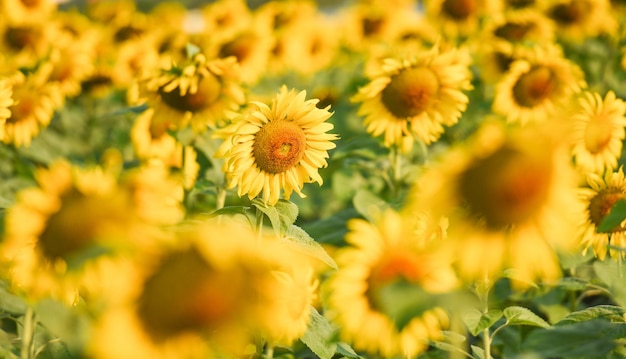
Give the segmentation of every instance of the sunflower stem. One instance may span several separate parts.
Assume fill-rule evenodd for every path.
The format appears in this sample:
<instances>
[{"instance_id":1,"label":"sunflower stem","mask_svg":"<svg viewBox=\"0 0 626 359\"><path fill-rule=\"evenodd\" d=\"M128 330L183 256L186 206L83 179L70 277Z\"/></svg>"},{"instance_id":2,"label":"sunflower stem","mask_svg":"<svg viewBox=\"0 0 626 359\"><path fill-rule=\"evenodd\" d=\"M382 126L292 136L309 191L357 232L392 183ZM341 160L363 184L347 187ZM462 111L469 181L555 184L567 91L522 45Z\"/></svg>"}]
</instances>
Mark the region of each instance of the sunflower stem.
<instances>
[{"instance_id":1,"label":"sunflower stem","mask_svg":"<svg viewBox=\"0 0 626 359\"><path fill-rule=\"evenodd\" d=\"M483 283L481 283L477 289L478 294L483 308L483 313L488 313L489 309L489 294L491 283L487 275L486 275ZM491 359L491 345L492 339L489 327L483 330L483 340L485 356L486 359Z\"/></svg>"},{"instance_id":2,"label":"sunflower stem","mask_svg":"<svg viewBox=\"0 0 626 359\"><path fill-rule=\"evenodd\" d=\"M258 243L260 247L260 245L262 236L263 224L263 219L264 213L259 209L255 207L255 213L256 217L255 230L257 232L258 238Z\"/></svg>"},{"instance_id":3,"label":"sunflower stem","mask_svg":"<svg viewBox=\"0 0 626 359\"><path fill-rule=\"evenodd\" d=\"M35 357L33 355L34 351L34 342L33 340L36 323L34 310L29 306L24 314L23 323L22 344L20 352L20 359L31 359Z\"/></svg>"},{"instance_id":4,"label":"sunflower stem","mask_svg":"<svg viewBox=\"0 0 626 359\"><path fill-rule=\"evenodd\" d=\"M399 190L401 179L401 156L400 149L396 146L392 146L390 150L390 161L392 168L391 188L392 194L394 198L399 194Z\"/></svg>"},{"instance_id":5,"label":"sunflower stem","mask_svg":"<svg viewBox=\"0 0 626 359\"><path fill-rule=\"evenodd\" d=\"M218 210L224 207L225 205L226 196L227 192L225 188L222 186L217 186L216 191L216 210Z\"/></svg>"},{"instance_id":6,"label":"sunflower stem","mask_svg":"<svg viewBox=\"0 0 626 359\"><path fill-rule=\"evenodd\" d=\"M262 356L266 359L272 359L274 355L274 346L268 344L264 355Z\"/></svg>"}]
</instances>

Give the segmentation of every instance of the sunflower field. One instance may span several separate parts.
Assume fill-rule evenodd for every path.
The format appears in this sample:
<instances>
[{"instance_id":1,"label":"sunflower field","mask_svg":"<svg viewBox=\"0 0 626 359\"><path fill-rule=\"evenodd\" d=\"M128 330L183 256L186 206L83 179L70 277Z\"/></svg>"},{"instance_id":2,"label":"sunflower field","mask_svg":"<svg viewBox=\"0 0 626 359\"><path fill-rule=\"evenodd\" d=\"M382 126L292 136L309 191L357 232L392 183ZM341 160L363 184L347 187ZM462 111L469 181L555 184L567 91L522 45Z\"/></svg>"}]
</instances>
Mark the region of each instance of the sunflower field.
<instances>
[{"instance_id":1,"label":"sunflower field","mask_svg":"<svg viewBox=\"0 0 626 359\"><path fill-rule=\"evenodd\" d=\"M534 359L549 358L626 359L626 150L626 3L622 0L366 0L326 1L286 0L149 1L117 0L106 1L0 0L0 359Z\"/></svg>"}]
</instances>

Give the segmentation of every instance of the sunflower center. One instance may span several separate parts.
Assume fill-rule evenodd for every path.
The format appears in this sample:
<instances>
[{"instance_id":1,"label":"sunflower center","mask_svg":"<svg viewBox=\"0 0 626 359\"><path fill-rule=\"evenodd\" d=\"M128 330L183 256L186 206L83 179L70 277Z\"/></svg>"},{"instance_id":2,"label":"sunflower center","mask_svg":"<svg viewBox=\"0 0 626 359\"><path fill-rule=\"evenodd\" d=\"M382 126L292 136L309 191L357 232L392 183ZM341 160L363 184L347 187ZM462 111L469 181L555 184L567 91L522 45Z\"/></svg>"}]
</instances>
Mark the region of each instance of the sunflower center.
<instances>
[{"instance_id":1,"label":"sunflower center","mask_svg":"<svg viewBox=\"0 0 626 359\"><path fill-rule=\"evenodd\" d=\"M18 101L10 107L11 115L6 121L9 123L16 123L32 114L36 107L36 103L34 98L30 98L25 96Z\"/></svg>"},{"instance_id":2,"label":"sunflower center","mask_svg":"<svg viewBox=\"0 0 626 359\"><path fill-rule=\"evenodd\" d=\"M282 120L275 120L264 124L257 133L254 141L253 154L258 167L262 170L269 173L282 173L296 165L302 158L306 148L306 137L303 129L292 121Z\"/></svg>"},{"instance_id":3,"label":"sunflower center","mask_svg":"<svg viewBox=\"0 0 626 359\"><path fill-rule=\"evenodd\" d=\"M566 25L575 24L579 22L587 17L591 9L591 5L585 1L572 1L567 4L560 4L553 7L550 12L550 17L559 23Z\"/></svg>"},{"instance_id":4,"label":"sunflower center","mask_svg":"<svg viewBox=\"0 0 626 359\"><path fill-rule=\"evenodd\" d=\"M532 217L544 204L548 196L552 173L552 167L549 160L538 155L532 155L504 146L485 158L478 160L463 173L460 178L459 190L463 202L467 204L470 216L485 221L487 228L494 230L499 230L525 221Z\"/></svg>"},{"instance_id":5,"label":"sunflower center","mask_svg":"<svg viewBox=\"0 0 626 359\"><path fill-rule=\"evenodd\" d=\"M49 217L44 229L39 238L37 245L41 250L44 256L52 260L61 259L68 261L81 252L96 244L97 239L112 236L119 232L128 220L128 215L124 209L126 205L126 198L122 195L113 195L106 198L87 196L75 190L71 190L61 197L61 209Z\"/></svg>"},{"instance_id":6,"label":"sunflower center","mask_svg":"<svg viewBox=\"0 0 626 359\"><path fill-rule=\"evenodd\" d=\"M585 147L591 154L595 154L599 153L605 149L610 142L612 137L613 132L613 128L609 122L602 119L594 119L588 123L585 130L584 139Z\"/></svg>"},{"instance_id":7,"label":"sunflower center","mask_svg":"<svg viewBox=\"0 0 626 359\"><path fill-rule=\"evenodd\" d=\"M155 341L165 340L187 332L207 331L214 330L222 324L227 323L237 315L239 301L238 296L243 294L242 289L243 281L239 273L219 273L212 268L194 247L185 251L171 254L160 263L155 271L144 283L142 292L138 300L137 312L145 330Z\"/></svg>"},{"instance_id":8,"label":"sunflower center","mask_svg":"<svg viewBox=\"0 0 626 359\"><path fill-rule=\"evenodd\" d=\"M429 69L425 68L412 68L403 71L397 75L393 76L390 82L382 92L381 100L385 107L397 118L405 118L418 115L425 111L433 101L433 97L438 93L440 84L437 75Z\"/></svg>"},{"instance_id":9,"label":"sunflower center","mask_svg":"<svg viewBox=\"0 0 626 359\"><path fill-rule=\"evenodd\" d=\"M425 311L433 307L432 296L422 289L419 283L424 274L422 265L419 257L400 251L384 257L373 269L368 280L367 299L372 309L387 316L394 324L398 330L402 330L411 320Z\"/></svg>"},{"instance_id":10,"label":"sunflower center","mask_svg":"<svg viewBox=\"0 0 626 359\"><path fill-rule=\"evenodd\" d=\"M219 56L223 58L231 56L236 56L238 63L244 62L248 58L252 51L251 51L256 41L255 35L249 34L244 34L230 41L225 43L220 47Z\"/></svg>"},{"instance_id":11,"label":"sunflower center","mask_svg":"<svg viewBox=\"0 0 626 359\"><path fill-rule=\"evenodd\" d=\"M27 27L8 27L4 35L4 39L11 49L18 51L22 50L22 49L35 46L41 34L33 28Z\"/></svg>"},{"instance_id":12,"label":"sunflower center","mask_svg":"<svg viewBox=\"0 0 626 359\"><path fill-rule=\"evenodd\" d=\"M531 5L535 4L535 0L507 0L508 5L513 8L523 8L533 6Z\"/></svg>"},{"instance_id":13,"label":"sunflower center","mask_svg":"<svg viewBox=\"0 0 626 359\"><path fill-rule=\"evenodd\" d=\"M41 1L39 0L21 0L21 3L25 5L27 7L31 8L35 8L40 5Z\"/></svg>"},{"instance_id":14,"label":"sunflower center","mask_svg":"<svg viewBox=\"0 0 626 359\"><path fill-rule=\"evenodd\" d=\"M598 228L603 220L610 212L613 206L620 200L626 198L626 193L624 193L618 189L613 189L609 188L600 192L590 200L587 210L588 210L590 221ZM610 232L618 232L625 230L619 225L609 231Z\"/></svg>"},{"instance_id":15,"label":"sunflower center","mask_svg":"<svg viewBox=\"0 0 626 359\"><path fill-rule=\"evenodd\" d=\"M447 15L455 20L460 21L465 20L471 16L476 10L477 4L475 0L445 0L442 5L442 9Z\"/></svg>"},{"instance_id":16,"label":"sunflower center","mask_svg":"<svg viewBox=\"0 0 626 359\"><path fill-rule=\"evenodd\" d=\"M500 38L510 41L522 41L526 36L534 27L534 25L530 23L523 24L513 23L509 22L495 29L494 35Z\"/></svg>"},{"instance_id":17,"label":"sunflower center","mask_svg":"<svg viewBox=\"0 0 626 359\"><path fill-rule=\"evenodd\" d=\"M512 56L509 54L503 52L497 51L499 52L495 52L493 56L494 56L496 64L500 72L501 73L505 73L510 67L514 60Z\"/></svg>"},{"instance_id":18,"label":"sunflower center","mask_svg":"<svg viewBox=\"0 0 626 359\"><path fill-rule=\"evenodd\" d=\"M533 107L538 105L551 96L555 90L557 85L557 82L553 72L549 68L543 67L535 67L527 73L522 75L514 86L513 89L513 96L518 104L525 107Z\"/></svg>"},{"instance_id":19,"label":"sunflower center","mask_svg":"<svg viewBox=\"0 0 626 359\"><path fill-rule=\"evenodd\" d=\"M367 37L376 35L380 33L383 28L385 23L385 19L381 16L375 17L377 16L370 16L362 19L361 25L363 34Z\"/></svg>"},{"instance_id":20,"label":"sunflower center","mask_svg":"<svg viewBox=\"0 0 626 359\"><path fill-rule=\"evenodd\" d=\"M198 84L198 90L194 93L188 93L184 95L181 95L179 90L175 89L169 92L165 92L163 88L159 89L159 94L165 103L176 110L183 112L199 112L209 107L219 98L222 86L218 78L210 74L201 78Z\"/></svg>"}]
</instances>

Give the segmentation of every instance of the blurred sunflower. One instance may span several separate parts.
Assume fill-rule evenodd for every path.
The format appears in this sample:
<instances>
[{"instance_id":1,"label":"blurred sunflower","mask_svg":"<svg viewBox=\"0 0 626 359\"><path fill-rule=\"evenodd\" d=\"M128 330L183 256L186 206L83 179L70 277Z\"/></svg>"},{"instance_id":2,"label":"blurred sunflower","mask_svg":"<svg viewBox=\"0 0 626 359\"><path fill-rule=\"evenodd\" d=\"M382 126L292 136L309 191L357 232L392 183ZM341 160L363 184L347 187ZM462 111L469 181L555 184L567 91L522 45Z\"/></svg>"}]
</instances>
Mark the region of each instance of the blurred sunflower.
<instances>
[{"instance_id":1,"label":"blurred sunflower","mask_svg":"<svg viewBox=\"0 0 626 359\"><path fill-rule=\"evenodd\" d=\"M47 71L43 70L47 67L41 66L41 70L25 75L19 72L11 76L9 81L12 88L12 103L9 108L10 114L3 126L5 135L3 139L4 143L13 145L17 147L28 146L34 137L38 136L41 129L47 127L53 117L55 109L61 104L63 100L57 84L46 82L48 75Z\"/></svg>"},{"instance_id":2,"label":"blurred sunflower","mask_svg":"<svg viewBox=\"0 0 626 359\"><path fill-rule=\"evenodd\" d=\"M482 22L487 16L501 11L501 2L496 0L430 0L425 2L425 15L427 19L437 26L447 38L455 39L468 37L477 32Z\"/></svg>"},{"instance_id":3,"label":"blurred sunflower","mask_svg":"<svg viewBox=\"0 0 626 359\"><path fill-rule=\"evenodd\" d=\"M551 2L549 6L544 10L546 14L553 22L557 30L557 36L562 40L582 43L586 39L594 37L603 34L616 35L618 30L618 22L611 10L611 4L609 0L560 0Z\"/></svg>"},{"instance_id":4,"label":"blurred sunflower","mask_svg":"<svg viewBox=\"0 0 626 359\"><path fill-rule=\"evenodd\" d=\"M251 199L262 193L263 201L273 206L278 200L282 189L284 198L288 199L294 190L300 197L306 197L301 191L304 183L316 182L320 185L324 182L317 169L327 166L328 150L336 148L332 141L338 139L337 135L326 133L334 127L327 121L332 114L328 107L321 109L316 107L317 99L306 100L306 90L297 93L293 90L289 91L286 86L282 86L270 106L260 102L251 102L257 109L244 114L229 126L221 130L227 137L215 156L225 158L224 170L228 181L229 188L238 187L238 196L246 194Z\"/></svg>"},{"instance_id":5,"label":"blurred sunflower","mask_svg":"<svg viewBox=\"0 0 626 359\"><path fill-rule=\"evenodd\" d=\"M39 23L43 23L50 20L57 10L58 2L50 0L3 0L0 4L0 14L6 19L9 24L16 25L21 25Z\"/></svg>"},{"instance_id":6,"label":"blurred sunflower","mask_svg":"<svg viewBox=\"0 0 626 359\"><path fill-rule=\"evenodd\" d=\"M570 105L573 100L573 95L586 86L583 72L576 64L565 58L560 48L555 45L533 46L533 51L525 58L514 61L510 66L508 71L496 85L495 97L493 101L493 112L504 115L509 122L518 122L523 125L532 122L542 122L554 115L565 106Z\"/></svg>"},{"instance_id":7,"label":"blurred sunflower","mask_svg":"<svg viewBox=\"0 0 626 359\"><path fill-rule=\"evenodd\" d=\"M324 282L323 292L329 318L339 326L341 338L360 350L386 357L414 357L428 348L429 341L442 339L442 330L448 326L448 315L438 304L436 295L456 289L457 280L449 257L438 251L431 250L428 245L430 238L422 238L415 232L412 224L395 211L387 210L374 224L361 219L349 220L346 240L350 246L339 249L335 254L339 269Z\"/></svg>"},{"instance_id":8,"label":"blurred sunflower","mask_svg":"<svg viewBox=\"0 0 626 359\"><path fill-rule=\"evenodd\" d=\"M296 332L301 335L300 316L292 329L288 324L289 309L301 310L300 306L308 306L300 300L306 294L300 293L286 307L284 296L306 287L291 288L285 269L298 267L297 257L278 242L262 237L260 244L257 234L246 225L233 221L201 222L181 229L175 242L149 263L137 268L139 281L125 290L126 300L103 314L97 323L88 351L91 357L96 359L155 358L201 358L240 355L254 349L254 339L267 339L267 328L284 327L287 333ZM272 333L279 337L285 334L277 331ZM277 323L267 322L268 317Z\"/></svg>"},{"instance_id":9,"label":"blurred sunflower","mask_svg":"<svg viewBox=\"0 0 626 359\"><path fill-rule=\"evenodd\" d=\"M253 13L245 0L217 0L204 5L201 9L201 14L204 21L204 27L203 34L209 34L216 42L222 42L226 39L231 38L236 34L250 28L254 17Z\"/></svg>"},{"instance_id":10,"label":"blurred sunflower","mask_svg":"<svg viewBox=\"0 0 626 359\"><path fill-rule=\"evenodd\" d=\"M577 167L584 173L593 172L601 175L616 168L622 152L622 142L626 135L626 105L623 100L617 98L613 91L608 91L604 99L598 93L586 91L579 98L575 113L570 117L572 138L573 143L572 154Z\"/></svg>"},{"instance_id":11,"label":"blurred sunflower","mask_svg":"<svg viewBox=\"0 0 626 359\"><path fill-rule=\"evenodd\" d=\"M155 158L160 159L167 162L174 154L178 145L177 139L168 132L170 126L168 122L156 122L165 120L165 118L154 118L154 109L148 108L136 117L135 121L130 133L131 139L136 157L141 160L149 160Z\"/></svg>"},{"instance_id":12,"label":"blurred sunflower","mask_svg":"<svg viewBox=\"0 0 626 359\"><path fill-rule=\"evenodd\" d=\"M353 97L351 101L362 102L357 115L365 116L364 123L368 132L374 136L384 135L384 143L386 147L396 146L405 152L409 151L416 140L429 144L437 140L444 131L444 126L454 125L468 106L469 97L463 92L472 89L471 78L469 67L469 54L462 49L453 48L445 50L435 46L428 51L422 52L413 57L402 59L389 59L385 60L380 73L374 75L371 81Z\"/></svg>"},{"instance_id":13,"label":"blurred sunflower","mask_svg":"<svg viewBox=\"0 0 626 359\"><path fill-rule=\"evenodd\" d=\"M549 43L553 41L555 36L555 30L551 22L543 13L536 9L524 9L526 10L509 11L493 15L485 20L485 24L481 30L481 36L477 36L480 41L496 38L515 44L534 44Z\"/></svg>"},{"instance_id":14,"label":"blurred sunflower","mask_svg":"<svg viewBox=\"0 0 626 359\"><path fill-rule=\"evenodd\" d=\"M10 109L13 103L12 91L12 87L8 79L4 78L0 78L0 140L4 139L5 133L4 126L7 119L11 117L11 111Z\"/></svg>"},{"instance_id":15,"label":"blurred sunflower","mask_svg":"<svg viewBox=\"0 0 626 359\"><path fill-rule=\"evenodd\" d=\"M619 251L615 249L609 249L609 245L620 247L626 249L626 223L622 223L606 232L598 232L598 228L611 210L615 203L626 198L626 181L624 177L623 168L621 167L616 171L607 171L603 177L593 172L587 176L587 181L588 187L581 187L579 190L580 195L586 206L585 211L586 217L584 221L581 221L581 242L584 254L591 248L595 256L603 261L608 253L613 258L626 257L626 250Z\"/></svg>"},{"instance_id":16,"label":"blurred sunflower","mask_svg":"<svg viewBox=\"0 0 626 359\"><path fill-rule=\"evenodd\" d=\"M246 98L241 84L240 73L236 58L216 59L210 61L203 55L198 53L186 62L180 65L173 64L155 71L148 70L145 74L141 75L130 95L130 101L134 103L147 103L148 107L154 109L154 121L170 124L170 129L180 129L190 124L193 129L198 132L220 125L226 120L226 116L229 111L236 111Z\"/></svg>"},{"instance_id":17,"label":"blurred sunflower","mask_svg":"<svg viewBox=\"0 0 626 359\"><path fill-rule=\"evenodd\" d=\"M16 204L9 209L6 218L6 228L0 252L4 260L11 265L8 277L17 289L23 291L30 298L52 297L70 303L75 303L88 272L100 258L112 256L141 245L143 251L148 249L147 240L127 192L119 190L114 176L100 168L80 169L60 160L46 170L42 169L36 173L37 187L28 188L18 193Z\"/></svg>"},{"instance_id":18,"label":"blurred sunflower","mask_svg":"<svg viewBox=\"0 0 626 359\"><path fill-rule=\"evenodd\" d=\"M449 219L448 240L444 242L455 252L459 274L468 280L494 279L506 270L515 272L515 284L522 287L536 280L551 280L560 277L560 268L556 252L576 249L575 228L582 213L583 204L576 197L576 176L570 165L566 148L554 135L561 128L550 126L542 127L506 128L504 124L497 122L484 125L468 143L458 145L445 155L421 177L412 192L410 202L417 208L425 208L436 217L445 217Z\"/></svg>"}]
</instances>

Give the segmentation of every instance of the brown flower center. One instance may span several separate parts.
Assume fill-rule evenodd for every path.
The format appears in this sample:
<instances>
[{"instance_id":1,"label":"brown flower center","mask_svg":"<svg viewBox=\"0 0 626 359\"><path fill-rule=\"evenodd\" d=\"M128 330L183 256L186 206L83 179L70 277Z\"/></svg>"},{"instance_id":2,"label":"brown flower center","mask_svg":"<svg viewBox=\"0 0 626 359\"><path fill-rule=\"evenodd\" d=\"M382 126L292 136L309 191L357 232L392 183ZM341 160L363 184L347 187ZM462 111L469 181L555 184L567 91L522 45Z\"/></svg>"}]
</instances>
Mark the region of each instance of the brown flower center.
<instances>
[{"instance_id":1,"label":"brown flower center","mask_svg":"<svg viewBox=\"0 0 626 359\"><path fill-rule=\"evenodd\" d=\"M475 0L445 0L442 5L442 9L444 13L455 20L460 21L465 20L475 13L478 5Z\"/></svg>"},{"instance_id":2,"label":"brown flower center","mask_svg":"<svg viewBox=\"0 0 626 359\"><path fill-rule=\"evenodd\" d=\"M436 96L439 90L439 80L436 74L428 68L409 68L392 77L390 82L382 92L381 96L381 100L385 107L397 118L405 118L418 115L430 107L433 101L433 97Z\"/></svg>"},{"instance_id":3,"label":"brown flower center","mask_svg":"<svg viewBox=\"0 0 626 359\"><path fill-rule=\"evenodd\" d=\"M459 191L463 202L467 204L470 216L484 220L489 229L497 230L526 221L530 218L540 209L547 199L552 175L552 167L549 159L536 155L525 153L515 149L504 146L487 157L475 161L460 177Z\"/></svg>"},{"instance_id":4,"label":"brown flower center","mask_svg":"<svg viewBox=\"0 0 626 359\"><path fill-rule=\"evenodd\" d=\"M85 195L75 190L71 190L61 197L62 206L60 210L49 217L44 229L39 238L37 245L41 250L44 256L52 260L61 259L68 261L74 259L74 256L85 250L99 239L119 234L129 221L127 198L122 194L114 194L105 198Z\"/></svg>"},{"instance_id":5,"label":"brown flower center","mask_svg":"<svg viewBox=\"0 0 626 359\"><path fill-rule=\"evenodd\" d=\"M200 254L197 249L192 248L185 251L171 254L160 263L154 273L145 281L142 292L138 300L138 315L147 333L156 341L168 339L186 332L209 331L216 330L221 325L229 322L237 316L240 301L238 297L244 293L244 281L240 273L225 273L217 272Z\"/></svg>"},{"instance_id":6,"label":"brown flower center","mask_svg":"<svg viewBox=\"0 0 626 359\"><path fill-rule=\"evenodd\" d=\"M512 8L523 8L533 6L531 5L535 4L535 0L507 0L508 6L510 6Z\"/></svg>"},{"instance_id":7,"label":"brown flower center","mask_svg":"<svg viewBox=\"0 0 626 359\"><path fill-rule=\"evenodd\" d=\"M494 35L500 38L513 42L518 42L524 40L528 33L533 30L535 24L529 23L513 23L509 22L495 29Z\"/></svg>"},{"instance_id":8,"label":"brown flower center","mask_svg":"<svg viewBox=\"0 0 626 359\"><path fill-rule=\"evenodd\" d=\"M34 8L38 7L41 3L41 1L39 0L21 0L21 3L25 6L30 8Z\"/></svg>"},{"instance_id":9,"label":"brown flower center","mask_svg":"<svg viewBox=\"0 0 626 359\"><path fill-rule=\"evenodd\" d=\"M222 86L218 78L213 75L209 75L199 79L198 88L195 93L188 93L184 95L181 95L179 89L175 89L170 92L165 92L163 88L159 89L159 94L165 103L176 110L183 112L199 112L211 106L220 96Z\"/></svg>"},{"instance_id":10,"label":"brown flower center","mask_svg":"<svg viewBox=\"0 0 626 359\"><path fill-rule=\"evenodd\" d=\"M364 36L368 37L375 36L378 34L380 34L387 20L382 16L371 15L363 18L361 22L362 32Z\"/></svg>"},{"instance_id":11,"label":"brown flower center","mask_svg":"<svg viewBox=\"0 0 626 359\"><path fill-rule=\"evenodd\" d=\"M261 170L270 173L282 173L296 165L302 159L306 146L306 137L303 129L292 121L284 120L274 120L263 125L256 135L254 142L253 153L256 163Z\"/></svg>"},{"instance_id":12,"label":"brown flower center","mask_svg":"<svg viewBox=\"0 0 626 359\"><path fill-rule=\"evenodd\" d=\"M592 8L592 6L586 1L570 1L569 3L563 4L559 4L553 7L549 12L551 18L557 22L564 25L570 25L578 23L584 20L589 14Z\"/></svg>"},{"instance_id":13,"label":"brown flower center","mask_svg":"<svg viewBox=\"0 0 626 359\"><path fill-rule=\"evenodd\" d=\"M15 51L20 51L26 48L34 48L41 37L41 31L35 28L29 27L8 27L4 34L4 39L10 48Z\"/></svg>"},{"instance_id":14,"label":"brown flower center","mask_svg":"<svg viewBox=\"0 0 626 359\"><path fill-rule=\"evenodd\" d=\"M11 112L11 116L7 119L7 123L17 123L31 115L32 115L36 107L37 100L31 95L30 97L28 94L24 94L9 108Z\"/></svg>"},{"instance_id":15,"label":"brown flower center","mask_svg":"<svg viewBox=\"0 0 626 359\"><path fill-rule=\"evenodd\" d=\"M601 118L591 120L587 125L584 136L585 148L592 154L596 154L602 152L607 147L611 140L614 129L610 122L609 122Z\"/></svg>"},{"instance_id":16,"label":"brown flower center","mask_svg":"<svg viewBox=\"0 0 626 359\"><path fill-rule=\"evenodd\" d=\"M513 96L515 100L520 106L527 107L533 107L538 105L550 97L554 92L558 84L557 79L553 71L545 67L535 67L520 77L513 88Z\"/></svg>"},{"instance_id":17,"label":"brown flower center","mask_svg":"<svg viewBox=\"0 0 626 359\"><path fill-rule=\"evenodd\" d=\"M609 214L613 206L621 199L626 198L626 194L621 189L613 188L609 188L598 192L590 201L587 209L589 214L589 218L596 228L600 226L605 217ZM609 231L611 232L618 232L626 229L618 225L614 228Z\"/></svg>"},{"instance_id":18,"label":"brown flower center","mask_svg":"<svg viewBox=\"0 0 626 359\"><path fill-rule=\"evenodd\" d=\"M252 52L253 45L259 40L252 34L244 34L230 41L225 43L220 47L219 56L223 58L231 56L235 56L239 63L245 62L246 60Z\"/></svg>"}]
</instances>

